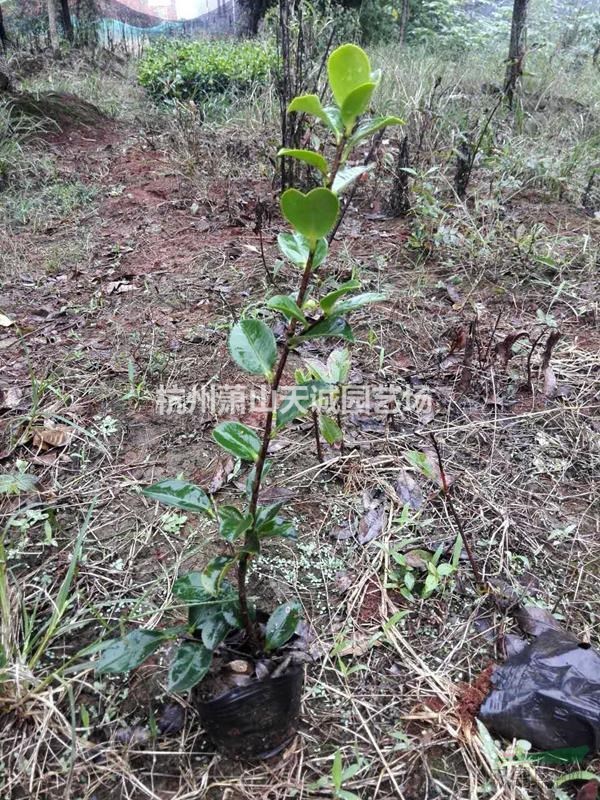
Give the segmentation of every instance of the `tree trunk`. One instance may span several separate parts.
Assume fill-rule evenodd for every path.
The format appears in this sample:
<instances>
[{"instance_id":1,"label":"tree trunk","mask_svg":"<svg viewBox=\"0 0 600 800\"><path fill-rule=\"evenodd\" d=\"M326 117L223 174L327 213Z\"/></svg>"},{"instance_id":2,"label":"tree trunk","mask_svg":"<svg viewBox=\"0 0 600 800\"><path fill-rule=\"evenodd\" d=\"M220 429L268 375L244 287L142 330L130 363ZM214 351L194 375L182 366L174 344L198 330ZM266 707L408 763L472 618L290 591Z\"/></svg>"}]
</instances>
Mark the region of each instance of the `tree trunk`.
<instances>
[{"instance_id":1,"label":"tree trunk","mask_svg":"<svg viewBox=\"0 0 600 800\"><path fill-rule=\"evenodd\" d=\"M400 43L402 46L405 42L410 9L409 4L410 0L402 0L402 4L400 24L400 30L399 37Z\"/></svg>"},{"instance_id":2,"label":"tree trunk","mask_svg":"<svg viewBox=\"0 0 600 800\"><path fill-rule=\"evenodd\" d=\"M504 91L509 107L513 109L515 94L517 93L522 75L526 50L527 26L527 16L529 4L529 0L514 0L510 43L505 81Z\"/></svg>"},{"instance_id":3,"label":"tree trunk","mask_svg":"<svg viewBox=\"0 0 600 800\"><path fill-rule=\"evenodd\" d=\"M56 0L47 0L48 26L51 47L55 55L59 53L60 47L60 42L58 26L58 18Z\"/></svg>"},{"instance_id":4,"label":"tree trunk","mask_svg":"<svg viewBox=\"0 0 600 800\"><path fill-rule=\"evenodd\" d=\"M61 0L61 12L63 29L65 33L66 38L71 42L73 41L73 37L74 33L73 28L69 5L69 0Z\"/></svg>"},{"instance_id":5,"label":"tree trunk","mask_svg":"<svg viewBox=\"0 0 600 800\"><path fill-rule=\"evenodd\" d=\"M2 49L6 52L7 42L8 44L8 38L5 29L1 5L0 7L0 44L2 45Z\"/></svg>"}]
</instances>

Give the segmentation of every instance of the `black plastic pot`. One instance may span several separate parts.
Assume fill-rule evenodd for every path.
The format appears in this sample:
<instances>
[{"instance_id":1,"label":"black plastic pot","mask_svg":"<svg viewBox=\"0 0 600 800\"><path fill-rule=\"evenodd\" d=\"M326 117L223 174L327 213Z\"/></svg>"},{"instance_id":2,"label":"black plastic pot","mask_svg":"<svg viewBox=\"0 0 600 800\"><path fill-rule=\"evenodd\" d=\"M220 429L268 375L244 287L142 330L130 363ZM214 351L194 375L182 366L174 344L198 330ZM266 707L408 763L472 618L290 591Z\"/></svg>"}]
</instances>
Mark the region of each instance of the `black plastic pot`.
<instances>
[{"instance_id":1,"label":"black plastic pot","mask_svg":"<svg viewBox=\"0 0 600 800\"><path fill-rule=\"evenodd\" d=\"M282 675L253 681L245 686L236 688L208 701L195 700L202 725L209 737L219 750L228 756L239 759L263 759L277 754L289 744L297 732L304 681L304 665L291 664Z\"/></svg>"}]
</instances>

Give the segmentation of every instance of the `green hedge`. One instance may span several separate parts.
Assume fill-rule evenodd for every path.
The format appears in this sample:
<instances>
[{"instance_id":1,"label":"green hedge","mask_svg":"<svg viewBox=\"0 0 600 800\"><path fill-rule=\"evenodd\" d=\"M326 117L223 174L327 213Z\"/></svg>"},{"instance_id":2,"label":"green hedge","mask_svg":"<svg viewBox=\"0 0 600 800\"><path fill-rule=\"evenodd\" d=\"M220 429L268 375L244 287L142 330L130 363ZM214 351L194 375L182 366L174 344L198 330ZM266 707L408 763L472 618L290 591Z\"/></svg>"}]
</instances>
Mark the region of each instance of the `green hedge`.
<instances>
[{"instance_id":1,"label":"green hedge","mask_svg":"<svg viewBox=\"0 0 600 800\"><path fill-rule=\"evenodd\" d=\"M203 100L213 95L233 91L244 91L259 83L266 83L278 63L274 46L264 42L231 40L195 40L191 41L165 40L151 46L141 59L138 70L138 79L151 95L158 100L179 99Z\"/></svg>"}]
</instances>

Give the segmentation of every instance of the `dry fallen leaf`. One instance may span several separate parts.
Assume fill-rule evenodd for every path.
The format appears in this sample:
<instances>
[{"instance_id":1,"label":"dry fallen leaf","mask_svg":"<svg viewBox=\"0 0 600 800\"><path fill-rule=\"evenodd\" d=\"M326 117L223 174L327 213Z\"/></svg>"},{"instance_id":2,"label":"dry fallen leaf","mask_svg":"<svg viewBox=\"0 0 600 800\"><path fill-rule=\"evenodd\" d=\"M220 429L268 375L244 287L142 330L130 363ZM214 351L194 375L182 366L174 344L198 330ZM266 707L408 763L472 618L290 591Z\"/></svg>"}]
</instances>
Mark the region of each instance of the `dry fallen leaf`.
<instances>
[{"instance_id":1,"label":"dry fallen leaf","mask_svg":"<svg viewBox=\"0 0 600 800\"><path fill-rule=\"evenodd\" d=\"M1 391L0 398L0 409L14 409L18 407L23 395L22 390L17 387L10 387Z\"/></svg>"},{"instance_id":2,"label":"dry fallen leaf","mask_svg":"<svg viewBox=\"0 0 600 800\"><path fill-rule=\"evenodd\" d=\"M0 313L0 327L9 327L13 325L14 321L2 313Z\"/></svg>"},{"instance_id":3,"label":"dry fallen leaf","mask_svg":"<svg viewBox=\"0 0 600 800\"><path fill-rule=\"evenodd\" d=\"M33 428L33 445L40 450L46 450L52 447L64 447L71 441L73 433L71 429L64 425L58 425L53 428Z\"/></svg>"},{"instance_id":4,"label":"dry fallen leaf","mask_svg":"<svg viewBox=\"0 0 600 800\"><path fill-rule=\"evenodd\" d=\"M371 541L382 533L384 522L384 507L382 502L382 504L367 511L360 520L357 538L359 543L363 545Z\"/></svg>"},{"instance_id":5,"label":"dry fallen leaf","mask_svg":"<svg viewBox=\"0 0 600 800\"><path fill-rule=\"evenodd\" d=\"M399 473L397 481L394 488L403 505L407 505L413 510L417 510L421 508L423 504L423 495L420 488L414 479L405 469L401 469Z\"/></svg>"}]
</instances>

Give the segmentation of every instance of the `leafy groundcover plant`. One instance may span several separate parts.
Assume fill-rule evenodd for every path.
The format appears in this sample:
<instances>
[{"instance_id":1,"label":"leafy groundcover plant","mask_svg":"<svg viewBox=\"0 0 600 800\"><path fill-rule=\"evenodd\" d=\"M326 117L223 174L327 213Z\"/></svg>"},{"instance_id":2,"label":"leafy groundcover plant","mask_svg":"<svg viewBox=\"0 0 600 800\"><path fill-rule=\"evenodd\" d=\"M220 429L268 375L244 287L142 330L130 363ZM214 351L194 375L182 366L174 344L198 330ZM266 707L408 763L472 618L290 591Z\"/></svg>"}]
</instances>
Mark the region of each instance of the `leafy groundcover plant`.
<instances>
[{"instance_id":1,"label":"leafy groundcover plant","mask_svg":"<svg viewBox=\"0 0 600 800\"><path fill-rule=\"evenodd\" d=\"M293 538L295 533L292 523L281 515L283 502L262 506L259 501L261 486L270 465L267 455L271 440L288 424L311 409L328 393L335 394L347 373L347 352L335 350L326 370L315 369L314 364L295 372L295 386L270 405L261 433L237 421L222 422L213 431L214 440L229 454L252 465L246 481L245 500L238 505L216 505L201 487L179 479L163 480L143 490L146 496L164 504L206 516L215 524L224 542L223 551L201 570L178 577L172 589L176 598L188 607L188 623L163 630L135 629L121 639L107 643L96 665L98 673L119 673L134 669L166 642L174 642L167 689L176 693L189 690L205 678L211 667L214 650L224 651L235 637L236 650L255 660L271 660L293 636L302 613L297 599L287 601L262 620L248 599L247 580L249 562L257 557L265 540L277 537ZM281 150L279 156L295 158L312 166L320 177L321 184L305 194L291 187L281 195L281 212L294 231L281 233L277 239L282 255L300 270L299 286L294 295L277 295L265 302L264 318L279 312L287 322L283 344L278 347L272 329L260 318L246 318L234 325L228 338L232 359L247 373L264 376L273 396L277 395L290 354L304 342L329 336L352 342L354 337L346 316L354 310L383 299L383 295L372 292L359 293L360 282L354 278L322 297L315 296L314 277L328 256L328 239L340 215L340 194L370 168L348 163L353 149L385 126L402 123L397 117L380 116L362 119L381 76L372 72L368 56L357 45L345 44L333 52L328 61L328 79L334 103L324 106L317 95L298 96L290 103L289 111L310 115L325 126L332 140L331 162L321 153L310 150ZM235 587L227 577L234 569L238 573Z\"/></svg>"}]
</instances>

